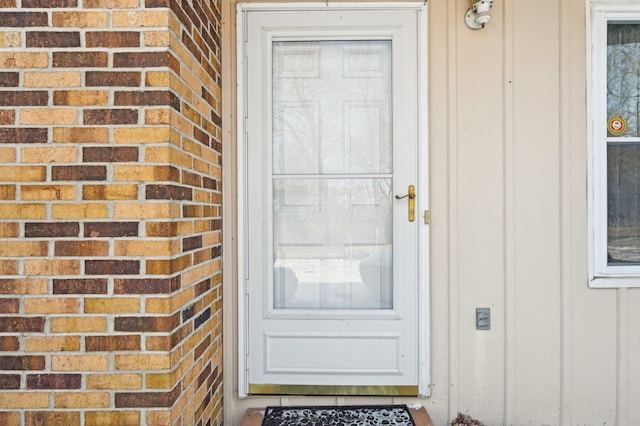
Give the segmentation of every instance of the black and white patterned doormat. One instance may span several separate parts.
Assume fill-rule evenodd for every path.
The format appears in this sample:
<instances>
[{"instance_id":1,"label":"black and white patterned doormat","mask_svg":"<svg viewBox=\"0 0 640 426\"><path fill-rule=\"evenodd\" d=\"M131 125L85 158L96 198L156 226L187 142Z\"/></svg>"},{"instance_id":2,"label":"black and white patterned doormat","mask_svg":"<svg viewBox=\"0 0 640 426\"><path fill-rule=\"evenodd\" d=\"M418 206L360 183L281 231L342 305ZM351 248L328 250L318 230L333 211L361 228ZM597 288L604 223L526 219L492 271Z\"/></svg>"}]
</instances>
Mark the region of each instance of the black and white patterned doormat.
<instances>
[{"instance_id":1,"label":"black and white patterned doormat","mask_svg":"<svg viewBox=\"0 0 640 426\"><path fill-rule=\"evenodd\" d=\"M314 406L292 407L267 407L263 421L261 426L375 426L379 425L396 426L415 426L411 416L406 405L374 405L370 406Z\"/></svg>"}]
</instances>

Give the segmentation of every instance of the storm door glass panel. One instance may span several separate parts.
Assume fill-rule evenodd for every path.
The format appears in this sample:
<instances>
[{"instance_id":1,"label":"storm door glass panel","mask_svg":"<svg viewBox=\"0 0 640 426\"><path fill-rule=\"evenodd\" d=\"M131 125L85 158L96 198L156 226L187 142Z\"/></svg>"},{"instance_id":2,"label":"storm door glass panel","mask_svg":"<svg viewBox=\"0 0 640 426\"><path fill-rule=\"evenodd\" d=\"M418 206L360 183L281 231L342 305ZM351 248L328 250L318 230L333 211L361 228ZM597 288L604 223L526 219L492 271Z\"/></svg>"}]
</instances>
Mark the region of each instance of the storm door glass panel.
<instances>
[{"instance_id":1,"label":"storm door glass panel","mask_svg":"<svg viewBox=\"0 0 640 426\"><path fill-rule=\"evenodd\" d=\"M609 23L607 29L607 130L607 225L608 265L640 264L640 129L638 121L640 110L640 23Z\"/></svg>"},{"instance_id":2,"label":"storm door glass panel","mask_svg":"<svg viewBox=\"0 0 640 426\"><path fill-rule=\"evenodd\" d=\"M272 167L273 211L273 304L276 309L391 309L393 305L392 266L392 208L391 41L349 41L273 42Z\"/></svg>"}]
</instances>

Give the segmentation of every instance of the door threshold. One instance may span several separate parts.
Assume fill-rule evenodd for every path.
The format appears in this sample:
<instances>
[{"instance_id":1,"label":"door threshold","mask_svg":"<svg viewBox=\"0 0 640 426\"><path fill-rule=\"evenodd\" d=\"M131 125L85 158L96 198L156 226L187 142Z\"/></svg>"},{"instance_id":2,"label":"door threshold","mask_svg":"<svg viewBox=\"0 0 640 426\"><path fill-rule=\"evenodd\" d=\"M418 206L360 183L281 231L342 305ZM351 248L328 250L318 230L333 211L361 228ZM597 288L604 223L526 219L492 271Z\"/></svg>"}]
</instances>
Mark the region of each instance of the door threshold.
<instances>
[{"instance_id":1,"label":"door threshold","mask_svg":"<svg viewBox=\"0 0 640 426\"><path fill-rule=\"evenodd\" d=\"M299 395L318 396L322 395L327 396L411 396L417 396L419 391L418 386L411 385L405 386L344 386L322 385L294 385L272 384L249 384L249 395Z\"/></svg>"},{"instance_id":2,"label":"door threshold","mask_svg":"<svg viewBox=\"0 0 640 426\"><path fill-rule=\"evenodd\" d=\"M247 410L247 411L240 426L261 426L264 416L265 408L252 408ZM416 408L408 407L409 411L416 426L435 426L428 413L424 407Z\"/></svg>"}]
</instances>

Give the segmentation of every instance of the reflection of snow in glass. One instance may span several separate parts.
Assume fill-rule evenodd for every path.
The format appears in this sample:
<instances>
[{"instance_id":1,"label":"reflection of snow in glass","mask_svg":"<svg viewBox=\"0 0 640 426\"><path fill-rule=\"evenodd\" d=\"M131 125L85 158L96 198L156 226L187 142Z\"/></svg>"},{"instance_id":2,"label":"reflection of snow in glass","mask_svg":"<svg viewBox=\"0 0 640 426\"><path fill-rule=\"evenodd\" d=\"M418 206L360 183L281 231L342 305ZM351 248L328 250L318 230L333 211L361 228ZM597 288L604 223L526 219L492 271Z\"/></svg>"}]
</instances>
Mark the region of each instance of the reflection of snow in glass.
<instances>
[{"instance_id":1,"label":"reflection of snow in glass","mask_svg":"<svg viewBox=\"0 0 640 426\"><path fill-rule=\"evenodd\" d=\"M355 259L334 258L300 259L278 259L274 266L274 304L276 308L355 309L387 309L392 307L392 281L391 248L387 247L375 251L367 256Z\"/></svg>"},{"instance_id":2,"label":"reflection of snow in glass","mask_svg":"<svg viewBox=\"0 0 640 426\"><path fill-rule=\"evenodd\" d=\"M337 283L352 282L350 283L363 282L359 271L360 259L278 259L274 266L289 267L295 272L297 277L300 282L312 282Z\"/></svg>"},{"instance_id":3,"label":"reflection of snow in glass","mask_svg":"<svg viewBox=\"0 0 640 426\"><path fill-rule=\"evenodd\" d=\"M618 262L631 263L640 263L640 238L623 238L625 239L609 240L608 245L608 250L610 259L609 264Z\"/></svg>"}]
</instances>

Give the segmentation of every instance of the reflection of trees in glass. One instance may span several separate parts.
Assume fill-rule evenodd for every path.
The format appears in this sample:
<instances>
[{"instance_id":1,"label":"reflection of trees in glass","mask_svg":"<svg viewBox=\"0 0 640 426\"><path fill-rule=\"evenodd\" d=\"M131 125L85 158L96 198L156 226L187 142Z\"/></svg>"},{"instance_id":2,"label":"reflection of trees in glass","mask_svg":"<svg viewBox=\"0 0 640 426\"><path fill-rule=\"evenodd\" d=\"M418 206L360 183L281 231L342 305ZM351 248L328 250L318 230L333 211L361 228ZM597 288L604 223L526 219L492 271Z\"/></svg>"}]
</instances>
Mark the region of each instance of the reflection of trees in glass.
<instances>
[{"instance_id":1,"label":"reflection of trees in glass","mask_svg":"<svg viewBox=\"0 0 640 426\"><path fill-rule=\"evenodd\" d=\"M276 179L273 186L274 202L274 239L277 245L316 246L340 248L353 244L365 247L392 244L392 215L391 179ZM314 205L288 205L283 202L285 186L288 190L297 189L312 192L319 188L321 196Z\"/></svg>"},{"instance_id":2,"label":"reflection of trees in glass","mask_svg":"<svg viewBox=\"0 0 640 426\"><path fill-rule=\"evenodd\" d=\"M610 262L640 262L640 144L634 143L608 144L607 165L608 173L607 182L608 234L609 256Z\"/></svg>"},{"instance_id":3,"label":"reflection of trees in glass","mask_svg":"<svg viewBox=\"0 0 640 426\"><path fill-rule=\"evenodd\" d=\"M391 50L389 41L343 41L339 42L275 42L273 48L273 155L274 173L291 173L285 170L305 169L303 173L391 173ZM284 136L294 139L300 146L295 148L297 159L288 157L305 165L298 166L282 164L285 149ZM371 72L366 53L380 58L382 72L376 74ZM344 54L350 54L349 65L357 72L350 74L345 70ZM346 119L353 120L347 124ZM294 110L298 111L288 116Z\"/></svg>"},{"instance_id":4,"label":"reflection of trees in glass","mask_svg":"<svg viewBox=\"0 0 640 426\"><path fill-rule=\"evenodd\" d=\"M634 24L609 24L607 39L607 108L608 118L615 116L621 116L627 120L627 130L624 136L640 136L640 130L638 124L638 115L640 111L640 25Z\"/></svg>"},{"instance_id":5,"label":"reflection of trees in glass","mask_svg":"<svg viewBox=\"0 0 640 426\"><path fill-rule=\"evenodd\" d=\"M285 210L297 210L296 214L286 214L289 225L279 227L283 231L299 240L303 234L292 230L301 226L296 220L302 217L314 217L312 221L303 221L314 235L324 232L314 228L323 227L325 236L336 235L335 244L342 245L341 237L354 231L350 223L368 222L371 229L384 229L389 225L382 223L371 213L391 202L391 189L383 184L364 184L353 181L339 188L327 189L333 185L322 184L323 179L332 179L332 174L372 174L391 173L391 41L360 41L273 42L273 118L273 171L275 175L299 174L323 175L306 184L296 186L310 190L315 195L307 196L301 194L291 197L285 187L276 193L289 200L297 199L302 203L295 207L289 205ZM344 222L338 225L335 218L344 217ZM330 243L331 238L324 238L325 243Z\"/></svg>"},{"instance_id":6,"label":"reflection of trees in glass","mask_svg":"<svg viewBox=\"0 0 640 426\"><path fill-rule=\"evenodd\" d=\"M640 144L620 138L607 144L607 191L608 251L609 263L640 263ZM628 137L640 137L638 118L640 111L640 25L631 23L608 25L607 46L607 119L613 116L622 116L627 122L627 131L621 136Z\"/></svg>"}]
</instances>

